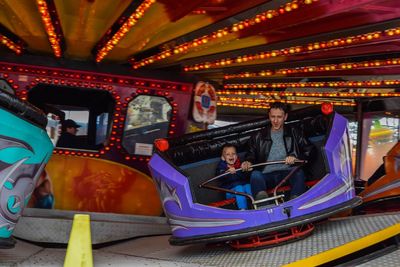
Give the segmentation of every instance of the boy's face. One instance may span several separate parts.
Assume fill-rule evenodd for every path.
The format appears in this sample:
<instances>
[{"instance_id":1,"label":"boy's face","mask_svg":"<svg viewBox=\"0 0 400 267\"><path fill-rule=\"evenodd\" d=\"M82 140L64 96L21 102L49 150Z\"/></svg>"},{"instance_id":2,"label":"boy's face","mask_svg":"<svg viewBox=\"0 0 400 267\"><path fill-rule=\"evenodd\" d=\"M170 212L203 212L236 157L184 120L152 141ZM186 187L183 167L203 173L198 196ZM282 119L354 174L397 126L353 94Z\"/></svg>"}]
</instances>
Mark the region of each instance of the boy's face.
<instances>
[{"instance_id":1,"label":"boy's face","mask_svg":"<svg viewBox=\"0 0 400 267\"><path fill-rule=\"evenodd\" d=\"M233 147L225 147L222 154L222 159L226 161L229 164L234 164L237 159L236 149Z\"/></svg>"}]
</instances>

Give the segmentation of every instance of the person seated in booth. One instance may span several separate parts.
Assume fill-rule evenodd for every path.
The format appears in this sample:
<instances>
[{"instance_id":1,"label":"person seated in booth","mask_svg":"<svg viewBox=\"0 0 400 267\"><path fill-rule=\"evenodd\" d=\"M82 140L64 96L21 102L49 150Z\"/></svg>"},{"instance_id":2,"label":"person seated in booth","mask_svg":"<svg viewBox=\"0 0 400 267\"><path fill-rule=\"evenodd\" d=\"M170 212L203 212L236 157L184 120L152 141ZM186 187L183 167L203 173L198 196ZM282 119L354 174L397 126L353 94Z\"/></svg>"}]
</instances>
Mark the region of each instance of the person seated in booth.
<instances>
[{"instance_id":1,"label":"person seated in booth","mask_svg":"<svg viewBox=\"0 0 400 267\"><path fill-rule=\"evenodd\" d=\"M78 131L78 130L81 126L77 124L74 120L70 119L69 119L62 121L61 134L58 140L56 145L57 147L76 148L81 148L84 146L83 145L80 139L76 135Z\"/></svg>"},{"instance_id":2,"label":"person seated in booth","mask_svg":"<svg viewBox=\"0 0 400 267\"><path fill-rule=\"evenodd\" d=\"M251 189L256 200L263 199L268 197L266 190L279 184L289 173L296 160L309 160L314 153L314 146L303 134L300 130L284 124L288 116L288 109L286 105L280 102L275 102L271 104L268 113L270 124L253 135L248 142L248 150L245 156L245 160L241 166L244 171L252 171L250 178ZM292 199L302 194L306 191L304 170L300 169L293 174L289 180L291 187L290 199ZM263 170L252 170L252 164L261 163L269 161L285 160L285 164L266 165Z\"/></svg>"},{"instance_id":3,"label":"person seated in booth","mask_svg":"<svg viewBox=\"0 0 400 267\"><path fill-rule=\"evenodd\" d=\"M54 206L55 198L54 200L54 195L52 187L52 183L50 177L45 169L44 169L41 174L38 180L30 200L28 204L28 207L45 209L52 209Z\"/></svg>"},{"instance_id":4,"label":"person seated in booth","mask_svg":"<svg viewBox=\"0 0 400 267\"><path fill-rule=\"evenodd\" d=\"M229 172L222 180L222 187L228 189L238 192L246 193L251 195L251 188L248 180L244 173L240 171L236 171L237 168L240 168L241 164L240 160L238 157L235 146L231 144L225 144L222 148L221 159L218 164L216 170L216 175L220 175L224 173ZM239 195L230 193L226 193L226 199L235 197L237 205L239 209L247 209L247 202L246 197Z\"/></svg>"}]
</instances>

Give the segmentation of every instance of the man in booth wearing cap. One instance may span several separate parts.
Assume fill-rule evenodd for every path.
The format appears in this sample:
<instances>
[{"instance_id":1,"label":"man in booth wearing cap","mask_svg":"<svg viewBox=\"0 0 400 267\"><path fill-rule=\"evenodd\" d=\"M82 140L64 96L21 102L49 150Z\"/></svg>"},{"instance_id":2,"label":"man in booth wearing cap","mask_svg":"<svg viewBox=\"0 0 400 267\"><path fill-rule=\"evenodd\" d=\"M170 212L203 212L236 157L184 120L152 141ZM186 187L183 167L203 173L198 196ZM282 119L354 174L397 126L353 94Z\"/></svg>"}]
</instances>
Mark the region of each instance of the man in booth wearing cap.
<instances>
[{"instance_id":1,"label":"man in booth wearing cap","mask_svg":"<svg viewBox=\"0 0 400 267\"><path fill-rule=\"evenodd\" d=\"M80 139L76 135L78 131L78 130L81 126L77 124L74 120L68 119L62 122L61 134L58 140L56 145L57 147L78 148L82 148L82 143Z\"/></svg>"}]
</instances>

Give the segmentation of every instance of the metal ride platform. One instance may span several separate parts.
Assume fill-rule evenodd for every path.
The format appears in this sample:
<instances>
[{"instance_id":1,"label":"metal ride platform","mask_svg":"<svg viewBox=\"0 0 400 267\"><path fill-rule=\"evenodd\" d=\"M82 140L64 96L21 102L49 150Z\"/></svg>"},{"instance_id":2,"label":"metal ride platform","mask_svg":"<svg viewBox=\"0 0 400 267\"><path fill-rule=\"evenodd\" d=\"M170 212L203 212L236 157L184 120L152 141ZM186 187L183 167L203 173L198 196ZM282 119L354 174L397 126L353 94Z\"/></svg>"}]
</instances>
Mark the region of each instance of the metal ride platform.
<instances>
[{"instance_id":1,"label":"metal ride platform","mask_svg":"<svg viewBox=\"0 0 400 267\"><path fill-rule=\"evenodd\" d=\"M370 244L372 239L384 238L386 229L394 229L394 236L399 237L400 212L386 214L357 216L332 219L318 225L311 236L299 241L271 248L252 251L233 251L227 245L202 244L183 246L171 246L168 242L169 235L146 237L137 238L93 250L93 260L94 266L194 266L281 266L285 265L292 266L308 266L319 265L310 259L321 256L326 258L331 254L335 254L337 249L349 252L363 242ZM19 240L16 247L9 250L0 250L0 266L62 266L64 261L66 248L44 248ZM374 257L370 257L362 262L353 262L350 266L400 266L400 248L395 246L392 250L384 254L379 251L374 253Z\"/></svg>"},{"instance_id":2,"label":"metal ride platform","mask_svg":"<svg viewBox=\"0 0 400 267\"><path fill-rule=\"evenodd\" d=\"M92 238L92 245L100 244L143 236L170 234L170 228L167 224L167 220L165 217L151 216L130 215L107 213L85 212L79 212L79 214L86 214L90 215L91 234ZM38 209L28 208L23 211L23 215L16 226L13 235L18 238L29 241L35 242L61 244L67 244L74 216L77 212L73 211L49 209Z\"/></svg>"}]
</instances>

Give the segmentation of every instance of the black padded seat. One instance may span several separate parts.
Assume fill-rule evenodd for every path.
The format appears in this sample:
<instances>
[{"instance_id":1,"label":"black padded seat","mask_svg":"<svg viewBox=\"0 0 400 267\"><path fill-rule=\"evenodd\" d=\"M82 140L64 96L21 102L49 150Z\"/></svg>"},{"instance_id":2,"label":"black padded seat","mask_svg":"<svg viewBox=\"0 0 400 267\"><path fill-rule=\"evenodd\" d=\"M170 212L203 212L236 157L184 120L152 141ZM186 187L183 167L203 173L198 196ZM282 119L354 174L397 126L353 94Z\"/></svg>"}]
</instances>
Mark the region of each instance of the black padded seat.
<instances>
[{"instance_id":1,"label":"black padded seat","mask_svg":"<svg viewBox=\"0 0 400 267\"><path fill-rule=\"evenodd\" d=\"M42 111L31 104L27 102L23 101L19 99L15 96L5 92L0 91L0 108L1 108L10 112L23 119L44 129L47 124L47 120L46 115Z\"/></svg>"}]
</instances>

